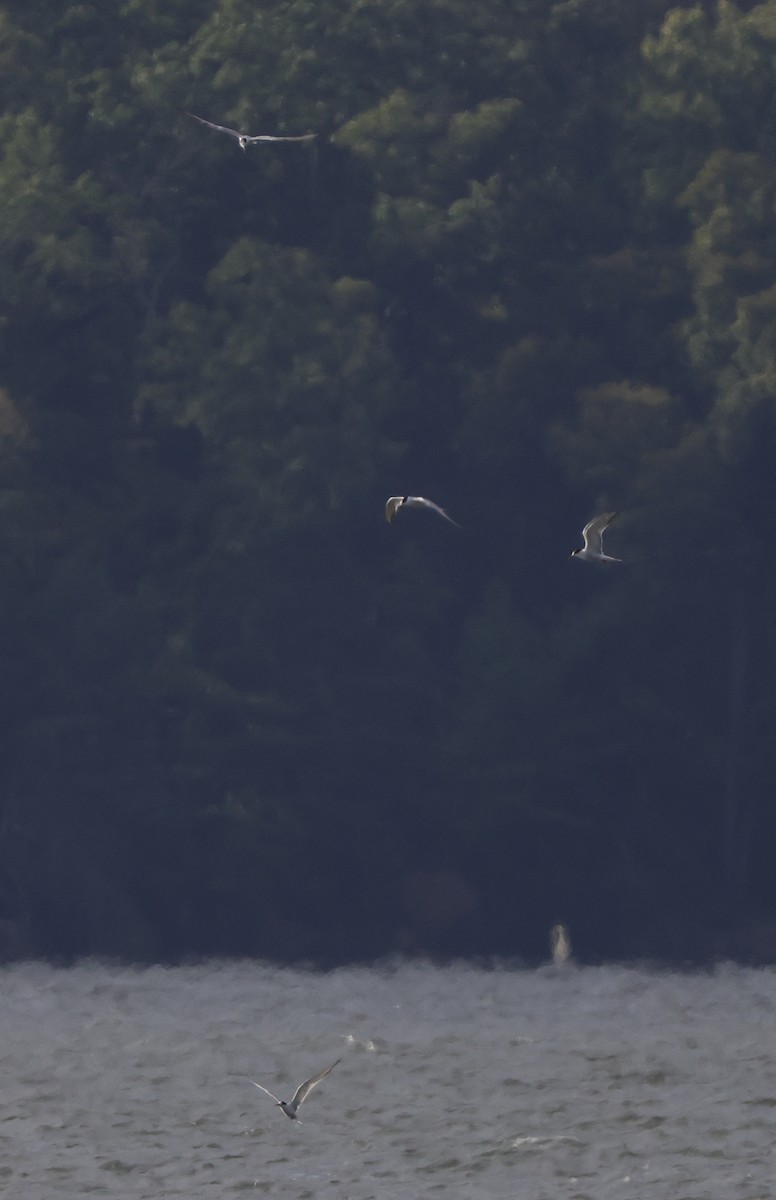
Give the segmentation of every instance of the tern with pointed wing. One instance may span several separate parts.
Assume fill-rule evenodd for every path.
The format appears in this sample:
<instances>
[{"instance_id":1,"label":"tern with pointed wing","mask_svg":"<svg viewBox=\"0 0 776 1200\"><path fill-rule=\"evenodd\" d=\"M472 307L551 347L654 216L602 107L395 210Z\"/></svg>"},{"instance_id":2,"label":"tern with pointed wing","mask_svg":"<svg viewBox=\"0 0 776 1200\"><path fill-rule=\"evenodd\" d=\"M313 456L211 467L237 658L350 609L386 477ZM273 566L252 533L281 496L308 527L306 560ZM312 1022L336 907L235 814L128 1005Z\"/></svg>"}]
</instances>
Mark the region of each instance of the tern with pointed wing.
<instances>
[{"instance_id":1,"label":"tern with pointed wing","mask_svg":"<svg viewBox=\"0 0 776 1200\"><path fill-rule=\"evenodd\" d=\"M417 496L393 496L388 499L385 510L386 519L390 525L400 508L420 508L432 511L460 529L460 525L449 517L445 510L433 502L425 498Z\"/></svg>"},{"instance_id":2,"label":"tern with pointed wing","mask_svg":"<svg viewBox=\"0 0 776 1200\"><path fill-rule=\"evenodd\" d=\"M592 519L583 529L584 544L582 548L572 551L571 557L576 557L582 561L599 562L619 562L623 560L605 554L603 550L603 533L618 514L616 511L601 514Z\"/></svg>"},{"instance_id":3,"label":"tern with pointed wing","mask_svg":"<svg viewBox=\"0 0 776 1200\"><path fill-rule=\"evenodd\" d=\"M216 124L184 110L186 115L206 126L217 131L222 132L236 139L241 149L245 151L247 146L265 142L307 142L318 136L314 133L294 136L264 134L260 135L247 135L231 128Z\"/></svg>"},{"instance_id":4,"label":"tern with pointed wing","mask_svg":"<svg viewBox=\"0 0 776 1200\"><path fill-rule=\"evenodd\" d=\"M293 1120L298 1120L297 1113L298 1109L310 1093L334 1068L342 1059L338 1059L327 1068L302 1083L295 1092L292 1099L287 1102L280 1099L265 1087L255 1081L251 1081L253 1085L270 1096L288 1117Z\"/></svg>"}]
</instances>

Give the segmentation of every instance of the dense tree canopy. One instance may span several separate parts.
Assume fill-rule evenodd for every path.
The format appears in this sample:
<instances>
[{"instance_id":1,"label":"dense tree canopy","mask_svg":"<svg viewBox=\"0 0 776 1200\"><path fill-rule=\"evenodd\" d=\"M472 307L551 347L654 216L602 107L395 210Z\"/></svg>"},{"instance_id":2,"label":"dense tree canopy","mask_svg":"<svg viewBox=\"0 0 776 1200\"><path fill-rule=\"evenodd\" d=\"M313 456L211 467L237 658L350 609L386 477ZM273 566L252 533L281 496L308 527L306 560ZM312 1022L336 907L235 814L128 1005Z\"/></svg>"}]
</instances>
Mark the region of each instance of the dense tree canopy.
<instances>
[{"instance_id":1,"label":"dense tree canopy","mask_svg":"<svg viewBox=\"0 0 776 1200\"><path fill-rule=\"evenodd\" d=\"M566 919L580 956L776 956L774 721L776 714L776 167L776 3L576 0L268 0L130 0L97 4L7 1L0 9L0 597L0 711L5 749L0 777L0 947L7 955L108 953L148 959L221 952L333 961L400 950L544 956L549 925ZM583 524L602 507L621 512L606 538L622 567L569 562ZM317 134L315 141L240 147L186 114L255 133ZM382 518L387 496L430 495L463 526L460 531L423 512Z\"/></svg>"}]
</instances>

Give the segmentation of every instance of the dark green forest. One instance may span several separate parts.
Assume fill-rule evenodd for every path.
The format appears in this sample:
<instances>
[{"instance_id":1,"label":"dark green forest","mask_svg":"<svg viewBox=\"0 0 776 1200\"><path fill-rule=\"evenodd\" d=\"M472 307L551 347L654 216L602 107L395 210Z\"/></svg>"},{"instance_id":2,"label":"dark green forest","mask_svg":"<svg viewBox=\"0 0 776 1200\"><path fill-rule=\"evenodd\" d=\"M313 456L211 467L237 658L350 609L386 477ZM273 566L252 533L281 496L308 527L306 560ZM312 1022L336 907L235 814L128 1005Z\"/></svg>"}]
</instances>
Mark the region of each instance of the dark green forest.
<instances>
[{"instance_id":1,"label":"dark green forest","mask_svg":"<svg viewBox=\"0 0 776 1200\"><path fill-rule=\"evenodd\" d=\"M549 925L566 920L581 961L649 956L674 961L776 959L776 0L681 4L657 0L335 0L12 0L0 6L0 937L3 957L105 954L146 962L220 953L335 964L399 952L546 958ZM604 508L620 511L606 539L619 567L570 561L584 523ZM318 134L310 143L240 145L188 118L187 111L248 133ZM418 511L384 518L387 497L428 495L463 528Z\"/></svg>"}]
</instances>

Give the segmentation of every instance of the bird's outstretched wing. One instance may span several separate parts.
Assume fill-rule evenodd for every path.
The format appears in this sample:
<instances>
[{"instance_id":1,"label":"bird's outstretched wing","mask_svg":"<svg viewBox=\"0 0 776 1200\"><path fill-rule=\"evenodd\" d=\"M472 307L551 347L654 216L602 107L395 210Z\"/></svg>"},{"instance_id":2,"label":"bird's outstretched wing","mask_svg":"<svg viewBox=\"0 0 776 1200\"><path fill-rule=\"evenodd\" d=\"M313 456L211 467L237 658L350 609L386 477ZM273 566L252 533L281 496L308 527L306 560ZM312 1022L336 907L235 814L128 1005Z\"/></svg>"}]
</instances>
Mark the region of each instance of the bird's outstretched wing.
<instances>
[{"instance_id":1,"label":"bird's outstretched wing","mask_svg":"<svg viewBox=\"0 0 776 1200\"><path fill-rule=\"evenodd\" d=\"M295 1105L301 1105L316 1085L331 1072L342 1059L338 1059L324 1070L302 1083L297 1089L290 1104Z\"/></svg>"},{"instance_id":2,"label":"bird's outstretched wing","mask_svg":"<svg viewBox=\"0 0 776 1200\"><path fill-rule=\"evenodd\" d=\"M602 537L605 530L618 514L616 510L596 516L583 528L583 536L585 549L590 549L599 554L603 553Z\"/></svg>"},{"instance_id":3,"label":"bird's outstretched wing","mask_svg":"<svg viewBox=\"0 0 776 1200\"><path fill-rule=\"evenodd\" d=\"M391 496L386 503L385 510L386 520L391 523L403 501L405 497L397 496Z\"/></svg>"},{"instance_id":4,"label":"bird's outstretched wing","mask_svg":"<svg viewBox=\"0 0 776 1200\"><path fill-rule=\"evenodd\" d=\"M445 510L434 502L422 497L415 498L420 506L425 507L435 512L447 521L459 528L462 527L449 516Z\"/></svg>"},{"instance_id":5,"label":"bird's outstretched wing","mask_svg":"<svg viewBox=\"0 0 776 1200\"><path fill-rule=\"evenodd\" d=\"M278 1105L282 1104L279 1098L273 1094L270 1090L255 1081L249 1081L260 1090L269 1095Z\"/></svg>"},{"instance_id":6,"label":"bird's outstretched wing","mask_svg":"<svg viewBox=\"0 0 776 1200\"><path fill-rule=\"evenodd\" d=\"M239 140L242 135L238 131L231 128L216 124L200 117L184 109L184 113L200 123L213 129L222 132Z\"/></svg>"},{"instance_id":7,"label":"bird's outstretched wing","mask_svg":"<svg viewBox=\"0 0 776 1200\"><path fill-rule=\"evenodd\" d=\"M303 135L267 135L267 134L251 136L246 136L246 140L249 144L253 144L263 142L305 142L315 139L318 135L315 133L308 133Z\"/></svg>"}]
</instances>

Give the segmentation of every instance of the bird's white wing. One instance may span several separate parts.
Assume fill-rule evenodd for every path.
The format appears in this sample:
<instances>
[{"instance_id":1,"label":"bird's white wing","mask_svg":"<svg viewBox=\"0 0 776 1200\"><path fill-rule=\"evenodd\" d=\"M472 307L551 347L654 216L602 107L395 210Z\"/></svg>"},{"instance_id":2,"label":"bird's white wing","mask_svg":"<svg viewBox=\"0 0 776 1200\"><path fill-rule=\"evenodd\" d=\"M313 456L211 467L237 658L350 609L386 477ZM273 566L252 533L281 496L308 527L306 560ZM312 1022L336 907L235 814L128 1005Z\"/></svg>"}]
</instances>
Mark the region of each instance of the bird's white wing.
<instances>
[{"instance_id":1,"label":"bird's white wing","mask_svg":"<svg viewBox=\"0 0 776 1200\"><path fill-rule=\"evenodd\" d=\"M312 1090L324 1077L328 1075L341 1060L340 1058L321 1072L302 1083L295 1092L291 1105L301 1105Z\"/></svg>"},{"instance_id":2,"label":"bird's white wing","mask_svg":"<svg viewBox=\"0 0 776 1200\"><path fill-rule=\"evenodd\" d=\"M231 128L222 126L202 118L184 109L184 113L200 123L213 129L227 134L238 139L242 136L239 132Z\"/></svg>"},{"instance_id":3,"label":"bird's white wing","mask_svg":"<svg viewBox=\"0 0 776 1200\"><path fill-rule=\"evenodd\" d=\"M386 519L390 524L402 503L404 498L400 496L391 496L386 503L385 510Z\"/></svg>"},{"instance_id":4,"label":"bird's white wing","mask_svg":"<svg viewBox=\"0 0 776 1200\"><path fill-rule=\"evenodd\" d=\"M260 1090L268 1095L278 1104L282 1103L278 1097L274 1095L271 1091L262 1085L256 1082L251 1080L250 1082Z\"/></svg>"},{"instance_id":5,"label":"bird's white wing","mask_svg":"<svg viewBox=\"0 0 776 1200\"><path fill-rule=\"evenodd\" d=\"M449 522L459 528L462 527L450 517L444 509L435 503L423 497L416 497L415 499L421 507L425 507L435 512Z\"/></svg>"},{"instance_id":6,"label":"bird's white wing","mask_svg":"<svg viewBox=\"0 0 776 1200\"><path fill-rule=\"evenodd\" d=\"M584 547L598 553L603 553L602 540L603 532L614 519L617 515L617 511L601 514L591 519L583 530Z\"/></svg>"},{"instance_id":7,"label":"bird's white wing","mask_svg":"<svg viewBox=\"0 0 776 1200\"><path fill-rule=\"evenodd\" d=\"M317 133L306 133L308 134L291 136L285 135L260 135L248 136L246 140L252 144L263 142L302 142L309 141L317 137Z\"/></svg>"}]
</instances>

